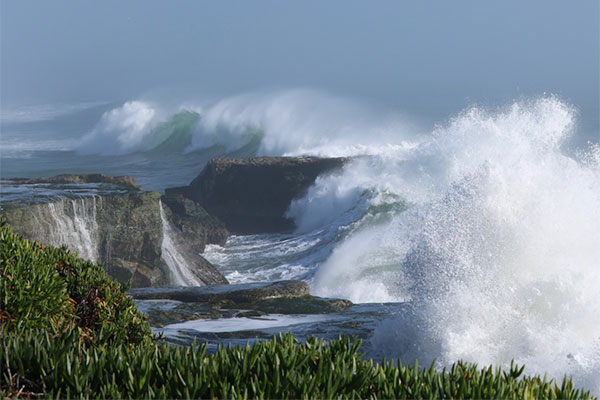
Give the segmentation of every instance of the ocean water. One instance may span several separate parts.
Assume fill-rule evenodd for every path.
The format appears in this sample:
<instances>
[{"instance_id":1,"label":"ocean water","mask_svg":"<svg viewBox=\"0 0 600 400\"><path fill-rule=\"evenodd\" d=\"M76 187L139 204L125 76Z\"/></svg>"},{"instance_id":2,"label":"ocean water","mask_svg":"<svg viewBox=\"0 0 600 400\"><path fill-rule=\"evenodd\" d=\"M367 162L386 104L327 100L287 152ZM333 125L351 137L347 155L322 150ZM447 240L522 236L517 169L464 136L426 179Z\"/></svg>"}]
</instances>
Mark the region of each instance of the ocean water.
<instances>
[{"instance_id":1,"label":"ocean water","mask_svg":"<svg viewBox=\"0 0 600 400\"><path fill-rule=\"evenodd\" d=\"M315 296L346 298L373 312L372 327L368 336L369 355L447 365L459 359L486 364L507 365L513 360L527 365L527 373L547 373L554 378L573 374L577 383L600 394L600 195L600 157L599 132L587 129L577 106L551 95L514 101L492 107L468 106L428 127L405 116L316 91L296 90L282 92L240 95L208 103L185 102L174 106L146 100L111 103L42 106L2 111L0 177L47 176L70 172L95 172L133 175L144 188L157 190L189 183L212 156L284 155L360 156L333 175L320 176L304 197L294 201L287 212L299 226L293 234L232 236L225 247L209 246L204 254L234 283L284 279L305 279ZM319 322L307 317L290 318L276 315L265 319L266 328L286 330L292 323ZM227 320L202 329L220 332L235 321ZM254 328L257 321L237 320Z\"/></svg>"}]
</instances>

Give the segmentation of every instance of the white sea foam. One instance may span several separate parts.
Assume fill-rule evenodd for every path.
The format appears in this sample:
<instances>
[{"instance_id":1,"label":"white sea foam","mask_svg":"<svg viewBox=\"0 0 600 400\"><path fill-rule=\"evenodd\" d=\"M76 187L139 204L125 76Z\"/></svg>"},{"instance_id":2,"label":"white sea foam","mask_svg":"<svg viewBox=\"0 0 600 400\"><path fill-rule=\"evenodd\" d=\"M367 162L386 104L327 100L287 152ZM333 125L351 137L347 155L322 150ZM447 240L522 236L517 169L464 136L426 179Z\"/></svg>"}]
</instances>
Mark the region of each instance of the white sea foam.
<instances>
[{"instance_id":1,"label":"white sea foam","mask_svg":"<svg viewBox=\"0 0 600 400\"><path fill-rule=\"evenodd\" d=\"M161 332L168 336L174 334L179 330L192 330L200 332L233 332L249 330L259 330L277 328L282 328L294 325L318 322L336 318L331 316L321 315L295 315L269 314L260 317L250 318L246 317L230 318L193 320L165 326Z\"/></svg>"},{"instance_id":2,"label":"white sea foam","mask_svg":"<svg viewBox=\"0 0 600 400\"><path fill-rule=\"evenodd\" d=\"M253 135L258 132L262 137L258 154L263 155L336 155L369 154L399 143L398 132L403 131L410 132L409 124L397 115L376 111L362 104L314 90L299 89L271 93L249 94L227 98L205 109L194 135L191 149L205 148L221 144L229 151L238 149L251 140Z\"/></svg>"},{"instance_id":3,"label":"white sea foam","mask_svg":"<svg viewBox=\"0 0 600 400\"><path fill-rule=\"evenodd\" d=\"M77 199L63 199L58 201L32 207L32 215L38 222L37 228L33 235L35 240L54 246L66 246L81 257L94 262L98 261L99 253L97 214L97 209L102 207L101 197L91 196Z\"/></svg>"}]
</instances>

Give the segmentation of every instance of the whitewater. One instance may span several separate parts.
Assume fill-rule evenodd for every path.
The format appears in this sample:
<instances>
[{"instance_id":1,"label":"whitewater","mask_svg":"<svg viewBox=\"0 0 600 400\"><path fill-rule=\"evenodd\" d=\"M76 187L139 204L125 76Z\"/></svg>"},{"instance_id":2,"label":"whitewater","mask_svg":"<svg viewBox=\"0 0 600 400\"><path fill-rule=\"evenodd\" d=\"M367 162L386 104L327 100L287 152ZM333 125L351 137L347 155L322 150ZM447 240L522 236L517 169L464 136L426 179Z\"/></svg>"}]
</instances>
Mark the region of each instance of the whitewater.
<instances>
[{"instance_id":1,"label":"whitewater","mask_svg":"<svg viewBox=\"0 0 600 400\"><path fill-rule=\"evenodd\" d=\"M212 102L186 102L170 108L156 101L138 100L102 107L91 129L68 136L41 136L19 147L9 130L32 119L19 112L20 121L3 121L2 177L31 175L57 167L59 154L65 169L84 165L95 172L118 172L136 177L144 187L155 189L189 183L211 156L283 155L352 156L353 160L339 172L319 177L304 197L294 200L287 213L298 225L294 233L270 235L232 236L225 247L208 246L205 255L233 284L280 279L305 279L316 296L345 298L357 303L404 303L404 307L390 307L385 320L377 323L370 341L374 354L447 366L458 359L507 367L512 359L527 366L526 373L546 373L555 378L573 374L576 383L600 394L600 201L600 147L597 142L575 149L568 145L578 130L577 108L552 95L515 101L495 108L471 106L426 130L404 116L317 91L294 90L275 93L244 94ZM43 140L58 144L49 151L39 151ZM9 166L9 160L22 160L25 170Z\"/></svg>"}]
</instances>

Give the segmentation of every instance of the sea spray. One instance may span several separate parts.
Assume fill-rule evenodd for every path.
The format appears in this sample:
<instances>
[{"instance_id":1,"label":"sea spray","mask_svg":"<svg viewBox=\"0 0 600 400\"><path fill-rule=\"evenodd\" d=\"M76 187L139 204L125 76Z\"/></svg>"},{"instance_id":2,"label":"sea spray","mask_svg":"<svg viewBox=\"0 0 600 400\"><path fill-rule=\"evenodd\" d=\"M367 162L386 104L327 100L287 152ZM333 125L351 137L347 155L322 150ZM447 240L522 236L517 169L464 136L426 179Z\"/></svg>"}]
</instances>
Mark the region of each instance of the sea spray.
<instances>
[{"instance_id":1,"label":"sea spray","mask_svg":"<svg viewBox=\"0 0 600 400\"><path fill-rule=\"evenodd\" d=\"M161 244L162 258L167 265L171 274L172 281L175 285L184 286L203 286L203 284L192 271L193 267L190 266L184 255L179 251L175 243L173 227L171 225L166 216L162 202L160 202L160 214L162 226L162 239Z\"/></svg>"},{"instance_id":2,"label":"sea spray","mask_svg":"<svg viewBox=\"0 0 600 400\"><path fill-rule=\"evenodd\" d=\"M351 231L318 269L311 289L316 295L348 298L355 301L409 301L411 311L392 316L375 331L374 344L386 357L399 356L404 360L439 361L443 366L460 359L486 364L509 365L512 359L528 365L528 372L548 373L559 379L564 373L573 374L579 384L600 392L600 251L600 172L594 151L589 151L585 163L565 156L560 149L574 125L573 109L551 96L528 103L518 103L494 113L475 108L466 111L435 131L429 140L410 150L380 156L396 162L366 161L350 165L345 175L364 189L393 192L409 206L404 212L391 212L390 217L374 223L363 216L353 223ZM363 173L373 179L357 179L355 175ZM303 213L318 212L308 207ZM318 207L319 201L305 204Z\"/></svg>"}]
</instances>

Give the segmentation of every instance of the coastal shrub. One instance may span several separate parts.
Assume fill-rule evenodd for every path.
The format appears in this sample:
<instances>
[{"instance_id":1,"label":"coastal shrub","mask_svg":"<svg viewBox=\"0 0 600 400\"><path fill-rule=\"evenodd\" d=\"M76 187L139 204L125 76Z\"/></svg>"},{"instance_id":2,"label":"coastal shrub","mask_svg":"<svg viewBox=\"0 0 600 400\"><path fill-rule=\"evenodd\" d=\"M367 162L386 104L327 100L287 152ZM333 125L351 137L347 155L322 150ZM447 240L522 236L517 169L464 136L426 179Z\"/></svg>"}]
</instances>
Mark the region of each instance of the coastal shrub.
<instances>
[{"instance_id":1,"label":"coastal shrub","mask_svg":"<svg viewBox=\"0 0 600 400\"><path fill-rule=\"evenodd\" d=\"M12 331L32 328L57 332L74 328L84 339L98 344L103 343L111 344L124 343L136 344L141 343L151 344L151 330L145 318L137 309L133 300L125 294L125 287L106 275L101 265L81 259L65 248L55 248L25 239L21 235L15 234L4 220L0 220L0 319L3 334Z\"/></svg>"},{"instance_id":2,"label":"coastal shrub","mask_svg":"<svg viewBox=\"0 0 600 400\"><path fill-rule=\"evenodd\" d=\"M359 350L360 343L343 338L327 342L313 338L302 344L289 334L243 347L220 347L215 354L207 355L205 346L177 347L159 344L153 348L138 346L94 346L78 348L72 345L73 337L62 335L55 338L48 332L41 334L30 331L18 336L3 337L0 364L11 366L2 370L0 394L7 396L18 394L13 388L20 388L22 395L56 398L90 397L97 398L211 398L234 399L259 398L399 398L512 398L525 399L536 398L553 399L590 398L590 393L574 388L571 380L565 379L559 383L536 376L522 376L523 368L515 365L505 371L460 362L440 372L433 367L420 370L417 365L376 364L364 360Z\"/></svg>"}]
</instances>

